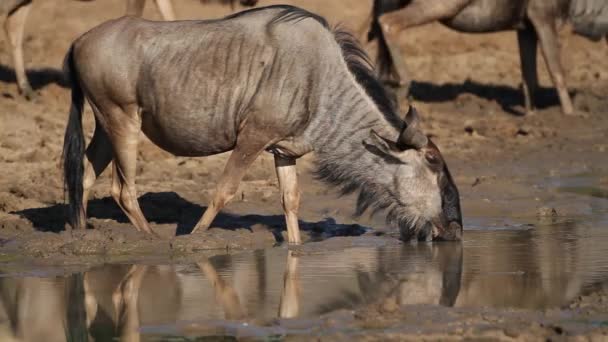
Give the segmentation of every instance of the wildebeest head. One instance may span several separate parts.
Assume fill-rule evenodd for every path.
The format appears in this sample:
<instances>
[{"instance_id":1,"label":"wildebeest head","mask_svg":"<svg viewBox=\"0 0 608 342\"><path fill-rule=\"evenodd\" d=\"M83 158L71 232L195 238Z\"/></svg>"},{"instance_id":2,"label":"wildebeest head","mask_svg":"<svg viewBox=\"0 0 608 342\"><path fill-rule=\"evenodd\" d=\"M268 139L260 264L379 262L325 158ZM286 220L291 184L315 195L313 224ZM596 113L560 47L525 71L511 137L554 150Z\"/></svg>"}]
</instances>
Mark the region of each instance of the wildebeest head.
<instances>
[{"instance_id":1,"label":"wildebeest head","mask_svg":"<svg viewBox=\"0 0 608 342\"><path fill-rule=\"evenodd\" d=\"M461 240L462 232L462 220L458 190L449 172L446 164L437 146L420 130L418 114L414 108L410 107L405 119L405 125L397 139L389 139L372 130L370 138L363 141L369 151L383 157L383 161L389 165L392 174L389 187L391 199L380 205L382 209L388 209L387 222L398 225L402 239L407 240L414 238L421 240ZM375 206L368 203L363 206Z\"/></svg>"}]
</instances>

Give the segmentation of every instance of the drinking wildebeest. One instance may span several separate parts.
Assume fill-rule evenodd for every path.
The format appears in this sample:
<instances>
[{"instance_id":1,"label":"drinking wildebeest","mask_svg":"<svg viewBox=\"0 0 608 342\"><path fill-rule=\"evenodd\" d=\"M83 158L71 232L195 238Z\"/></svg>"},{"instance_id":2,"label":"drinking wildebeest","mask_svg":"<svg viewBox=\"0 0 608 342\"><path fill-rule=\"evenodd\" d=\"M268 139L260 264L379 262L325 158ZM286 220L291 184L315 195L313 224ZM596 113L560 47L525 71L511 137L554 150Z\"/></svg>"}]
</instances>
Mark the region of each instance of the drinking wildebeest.
<instances>
[{"instance_id":1,"label":"drinking wildebeest","mask_svg":"<svg viewBox=\"0 0 608 342\"><path fill-rule=\"evenodd\" d=\"M396 44L399 32L404 29L439 20L443 24L457 31L475 33L508 30L517 30L517 34L523 80L523 90L526 113L532 113L535 109L534 97L538 87L536 61L537 43L539 42L544 59L558 94L562 109L565 114L573 114L573 105L567 90L564 74L560 59L560 49L557 31L559 26L568 21L572 23L576 32L591 39L598 40L608 34L608 2L600 0L413 0L374 0L370 29L368 39L378 39L378 69L382 78L403 87L409 87L410 80L403 60Z\"/></svg>"},{"instance_id":2,"label":"drinking wildebeest","mask_svg":"<svg viewBox=\"0 0 608 342\"><path fill-rule=\"evenodd\" d=\"M19 92L27 99L31 99L35 94L26 76L23 55L23 39L25 26L27 17L32 5L32 0L6 0L0 3L0 12L6 15L4 26L5 32L12 51L12 56ZM171 0L154 0L163 19L169 21L175 20L175 16ZM138 16L142 16L146 0L127 0L127 14ZM240 3L245 6L252 6L256 4L258 0L240 0ZM216 0L223 3L230 4L234 9L234 2L237 0ZM213 0L201 0L204 4ZM91 1L89 0L78 0L81 1Z\"/></svg>"},{"instance_id":3,"label":"drinking wildebeest","mask_svg":"<svg viewBox=\"0 0 608 342\"><path fill-rule=\"evenodd\" d=\"M300 195L296 175L296 159L310 152L316 152L319 178L347 193L360 191L356 212L387 210L387 221L400 227L403 238L438 239L460 239L462 226L458 191L439 150L421 131L416 110L411 107L403 122L367 63L367 57L352 35L339 30L330 30L324 18L295 7L282 5L244 11L221 20L199 21L155 22L129 17L106 22L86 33L75 41L66 56L65 69L72 84L72 105L66 130L63 157L66 187L70 203L70 221L73 227L84 227L88 192L99 175L113 159L112 195L137 229L149 233L153 232L138 206L135 183L138 136L141 130L158 146L178 156L207 156L232 150L213 199L193 231L207 229L217 214L233 196L248 167L264 150L273 152L287 224L289 242L300 243L297 215ZM95 132L86 152L81 120L85 96L92 107L96 121Z\"/></svg>"}]
</instances>

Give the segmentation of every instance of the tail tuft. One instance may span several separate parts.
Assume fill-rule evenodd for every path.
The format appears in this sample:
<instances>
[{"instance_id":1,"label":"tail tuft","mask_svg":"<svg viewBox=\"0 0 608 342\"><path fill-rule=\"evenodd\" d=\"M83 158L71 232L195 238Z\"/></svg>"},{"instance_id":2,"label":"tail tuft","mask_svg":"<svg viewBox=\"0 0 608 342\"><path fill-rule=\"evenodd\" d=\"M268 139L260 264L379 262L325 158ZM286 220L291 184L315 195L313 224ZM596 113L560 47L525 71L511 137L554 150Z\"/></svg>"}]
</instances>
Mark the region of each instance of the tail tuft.
<instances>
[{"instance_id":1,"label":"tail tuft","mask_svg":"<svg viewBox=\"0 0 608 342\"><path fill-rule=\"evenodd\" d=\"M71 99L71 106L67 125L64 138L63 154L64 184L64 191L67 193L69 202L69 222L73 228L78 228L82 226L81 218L83 194L84 157L85 151L85 143L82 124L82 115L84 104L84 95L78 81L77 71L75 67L73 55L73 44L66 56L64 63L64 70L65 76L72 88Z\"/></svg>"}]
</instances>

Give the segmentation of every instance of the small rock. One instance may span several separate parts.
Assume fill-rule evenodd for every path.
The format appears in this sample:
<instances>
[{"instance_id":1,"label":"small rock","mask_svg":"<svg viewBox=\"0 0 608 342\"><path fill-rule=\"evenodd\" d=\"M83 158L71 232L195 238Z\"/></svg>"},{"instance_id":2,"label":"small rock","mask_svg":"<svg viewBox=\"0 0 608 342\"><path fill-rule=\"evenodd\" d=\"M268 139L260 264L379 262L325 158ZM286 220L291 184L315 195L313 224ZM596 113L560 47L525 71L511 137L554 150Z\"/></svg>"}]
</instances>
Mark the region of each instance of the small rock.
<instances>
[{"instance_id":1,"label":"small rock","mask_svg":"<svg viewBox=\"0 0 608 342\"><path fill-rule=\"evenodd\" d=\"M481 177L476 177L474 181L471 185L471 187L474 187L480 184L481 183L483 178Z\"/></svg>"},{"instance_id":2,"label":"small rock","mask_svg":"<svg viewBox=\"0 0 608 342\"><path fill-rule=\"evenodd\" d=\"M519 126L516 132L516 135L526 136L532 133L532 128L528 125L524 124L524 125Z\"/></svg>"},{"instance_id":3,"label":"small rock","mask_svg":"<svg viewBox=\"0 0 608 342\"><path fill-rule=\"evenodd\" d=\"M384 301L381 307L381 311L387 313L391 313L395 312L399 309L399 305L396 302L396 298L389 298L385 300Z\"/></svg>"},{"instance_id":4,"label":"small rock","mask_svg":"<svg viewBox=\"0 0 608 342\"><path fill-rule=\"evenodd\" d=\"M539 207L537 210L537 216L540 218L552 218L557 216L558 215L556 209L551 207Z\"/></svg>"}]
</instances>

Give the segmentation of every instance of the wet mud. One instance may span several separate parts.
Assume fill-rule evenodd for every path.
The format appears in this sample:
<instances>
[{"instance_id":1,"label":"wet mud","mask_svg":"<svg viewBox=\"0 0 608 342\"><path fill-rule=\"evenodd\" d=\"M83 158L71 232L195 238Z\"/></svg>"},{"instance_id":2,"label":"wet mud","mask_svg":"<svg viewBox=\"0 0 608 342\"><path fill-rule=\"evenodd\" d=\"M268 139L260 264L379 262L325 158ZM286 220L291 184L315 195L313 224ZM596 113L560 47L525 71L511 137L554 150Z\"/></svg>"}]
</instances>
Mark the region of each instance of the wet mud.
<instances>
[{"instance_id":1,"label":"wet mud","mask_svg":"<svg viewBox=\"0 0 608 342\"><path fill-rule=\"evenodd\" d=\"M340 198L311 175L315 156L307 156L298 162L303 194L300 214L304 245L288 248L272 158L265 154L251 167L234 201L218 217L208 232L188 234L206 208L228 154L204 158L175 158L141 137L137 183L143 213L162 238L154 239L136 231L109 195L110 171L100 177L91 195L87 231L70 231L67 226L59 160L70 95L58 69L71 40L97 23L121 15L124 5L118 0L91 2L65 1L64 9L43 1L34 4L26 33L25 52L30 79L39 96L32 102L24 101L17 92L7 43L0 44L0 263L4 307L24 305L15 291L36 293L37 289L61 289L61 294L30 298L61 311L83 310L80 315L68 315L76 333L101 336L117 324L148 336L233 336L259 338L309 339L416 340L423 334L430 340L472 338L509 340L568 339L581 336L602 341L608 330L604 246L608 246L608 141L608 46L572 35L566 28L561 34L564 64L577 115L572 117L563 116L543 63L539 58L539 73L542 87L540 107L533 116L524 116L516 38L513 32L473 35L458 34L435 23L403 33L400 44L414 81L410 98L398 98L403 106L414 103L423 117L422 125L441 150L460 189L465 227L463 246L402 244L380 217L353 217L354 198ZM173 307L187 292L184 286L170 287L166 317L126 319L143 310L146 300L134 312L123 284L144 284L147 276L178 284L183 272L198 274L193 284L207 283L210 293L196 297L200 305L185 313ZM290 1L357 31L371 10L371 1L352 2ZM324 308L296 309L280 299L282 293L300 293L300 303L316 303L305 294L315 294L336 280L326 274L340 274L339 266L350 273L342 280L346 287L329 289ZM95 314L69 302L69 289L91 283L85 279L107 273L113 281L79 293L101 293ZM230 13L230 8L187 0L175 3L179 18L216 17ZM241 290L234 290L234 284L274 284L274 293L254 290L250 298ZM3 320L1 336L17 336L19 318ZM288 255L298 260L299 286L286 284L290 277ZM92 112L87 108L83 117L88 138L93 131ZM249 259L258 265L240 274L238 258ZM153 5L146 7L146 18L159 18ZM248 309L223 308L236 300ZM38 324L35 315L23 318L31 326ZM325 283L306 283L311 278L326 279ZM45 331L42 323L40 334L65 334ZM314 262L314 258L326 258L325 264ZM284 318L277 314L284 303ZM72 321L85 316L93 321ZM119 309L132 315L116 315ZM260 1L263 6L278 1ZM376 48L368 44L371 56Z\"/></svg>"}]
</instances>

